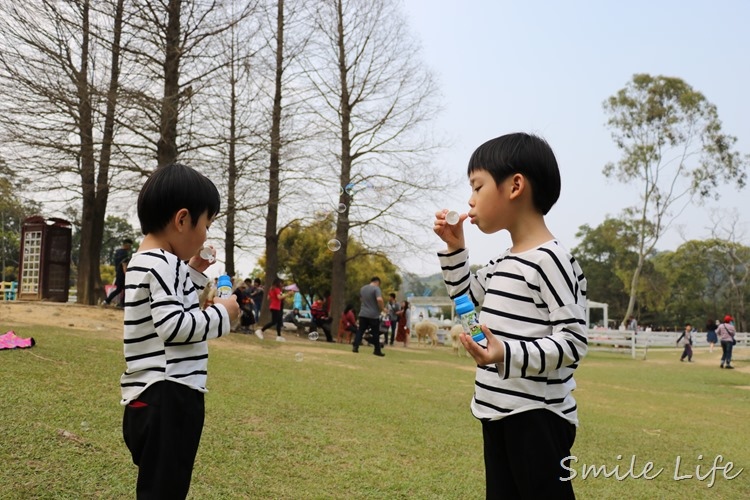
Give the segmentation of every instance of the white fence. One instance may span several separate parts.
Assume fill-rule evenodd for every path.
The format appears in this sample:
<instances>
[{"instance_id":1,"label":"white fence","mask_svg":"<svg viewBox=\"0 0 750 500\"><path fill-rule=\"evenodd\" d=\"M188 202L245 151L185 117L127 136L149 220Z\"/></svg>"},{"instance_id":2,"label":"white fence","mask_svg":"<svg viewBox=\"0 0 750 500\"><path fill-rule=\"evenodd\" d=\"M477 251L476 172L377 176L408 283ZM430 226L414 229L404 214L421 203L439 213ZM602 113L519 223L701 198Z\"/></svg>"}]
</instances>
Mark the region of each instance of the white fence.
<instances>
[{"instance_id":1,"label":"white fence","mask_svg":"<svg viewBox=\"0 0 750 500\"><path fill-rule=\"evenodd\" d=\"M593 329L588 331L588 348L591 350L623 352L630 352L632 357L635 358L637 349L647 350L653 347L676 347L676 343L682 332L648 332L640 331L635 335L630 331L599 329ZM707 347L706 332L693 332L693 347ZM737 346L750 346L750 332L736 332Z\"/></svg>"}]
</instances>

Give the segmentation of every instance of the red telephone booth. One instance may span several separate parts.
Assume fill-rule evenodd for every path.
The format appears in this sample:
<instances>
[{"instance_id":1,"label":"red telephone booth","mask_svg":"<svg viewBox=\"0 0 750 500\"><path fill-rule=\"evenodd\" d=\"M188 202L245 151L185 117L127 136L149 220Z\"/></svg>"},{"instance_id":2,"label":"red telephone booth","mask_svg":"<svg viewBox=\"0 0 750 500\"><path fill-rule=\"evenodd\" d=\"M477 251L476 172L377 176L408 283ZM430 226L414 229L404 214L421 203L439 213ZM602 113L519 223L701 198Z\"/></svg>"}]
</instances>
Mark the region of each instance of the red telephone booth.
<instances>
[{"instance_id":1,"label":"red telephone booth","mask_svg":"<svg viewBox=\"0 0 750 500\"><path fill-rule=\"evenodd\" d=\"M22 300L48 300L58 302L67 302L69 285L72 231L71 224L67 221L57 218L46 219L40 216L33 216L25 219L22 226L21 243L21 259L18 298Z\"/></svg>"}]
</instances>

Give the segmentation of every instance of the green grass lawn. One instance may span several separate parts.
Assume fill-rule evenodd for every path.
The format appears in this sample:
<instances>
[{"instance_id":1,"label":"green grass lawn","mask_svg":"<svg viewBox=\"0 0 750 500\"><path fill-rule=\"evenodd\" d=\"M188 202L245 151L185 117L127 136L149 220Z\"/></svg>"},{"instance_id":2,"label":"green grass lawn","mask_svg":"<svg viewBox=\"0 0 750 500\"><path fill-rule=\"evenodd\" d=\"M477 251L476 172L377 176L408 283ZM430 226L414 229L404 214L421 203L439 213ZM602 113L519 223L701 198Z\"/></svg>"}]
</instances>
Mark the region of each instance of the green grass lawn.
<instances>
[{"instance_id":1,"label":"green grass lawn","mask_svg":"<svg viewBox=\"0 0 750 500\"><path fill-rule=\"evenodd\" d=\"M369 347L354 355L346 346L296 340L282 344L244 335L235 335L212 342L205 428L193 476L190 498L437 498L478 499L484 497L481 428L468 409L473 386L473 362L453 355L450 347L386 349L386 358L371 356ZM695 364L679 363L677 350L651 350L647 362L612 353L591 353L579 367L577 396L581 421L573 454L577 457L575 487L578 498L750 498L750 352L737 352L737 371L719 370L717 353L697 352ZM16 328L17 335L37 339L33 349L0 352L0 414L6 430L0 444L0 498L133 498L136 470L122 441L118 381L124 365L118 333L52 328ZM717 469L714 482L676 477L710 472L718 454L735 466L726 476L740 475L730 481ZM591 464L612 471L618 464L620 479L581 475ZM662 470L654 479L637 478L648 461L654 464L649 477ZM13 327L0 323L1 333ZM634 474L627 474L634 456Z\"/></svg>"}]
</instances>

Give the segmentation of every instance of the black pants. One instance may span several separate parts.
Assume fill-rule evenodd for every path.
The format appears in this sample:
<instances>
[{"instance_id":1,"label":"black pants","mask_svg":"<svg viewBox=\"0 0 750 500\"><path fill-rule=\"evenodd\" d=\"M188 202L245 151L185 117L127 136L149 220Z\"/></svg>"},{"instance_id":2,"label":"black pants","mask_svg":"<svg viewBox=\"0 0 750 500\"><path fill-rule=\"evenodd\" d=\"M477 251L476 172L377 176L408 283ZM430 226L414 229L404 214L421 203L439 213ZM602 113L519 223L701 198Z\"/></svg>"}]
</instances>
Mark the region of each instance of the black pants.
<instances>
[{"instance_id":1,"label":"black pants","mask_svg":"<svg viewBox=\"0 0 750 500\"><path fill-rule=\"evenodd\" d=\"M680 359L681 361L687 357L690 362L692 359L693 352L692 351L692 346L689 344L684 345L684 349Z\"/></svg>"},{"instance_id":2,"label":"black pants","mask_svg":"<svg viewBox=\"0 0 750 500\"><path fill-rule=\"evenodd\" d=\"M317 331L318 328L322 329L326 337L326 342L333 342L331 331L331 318L313 318L311 324L310 332Z\"/></svg>"},{"instance_id":3,"label":"black pants","mask_svg":"<svg viewBox=\"0 0 750 500\"><path fill-rule=\"evenodd\" d=\"M373 337L374 350L375 354L381 352L381 347L379 339L380 333L379 328L380 322L380 318L367 318L359 316L359 328L355 337L353 348L353 350L357 350L362 341L365 332L370 330Z\"/></svg>"},{"instance_id":4,"label":"black pants","mask_svg":"<svg viewBox=\"0 0 750 500\"><path fill-rule=\"evenodd\" d=\"M125 275L119 276L117 274L115 282L115 289L106 297L105 302L108 304L110 304L112 300L116 297L122 292L124 291L125 281ZM120 304L121 306L124 304Z\"/></svg>"},{"instance_id":5,"label":"black pants","mask_svg":"<svg viewBox=\"0 0 750 500\"><path fill-rule=\"evenodd\" d=\"M283 325L283 310L279 309L279 310L270 309L271 314L272 318L271 321L262 327L262 330L265 330L275 326L277 331L277 336L281 336L281 332Z\"/></svg>"},{"instance_id":6,"label":"black pants","mask_svg":"<svg viewBox=\"0 0 750 500\"><path fill-rule=\"evenodd\" d=\"M123 422L123 436L135 464L139 467L136 491L138 499L184 499L187 495L204 422L204 394L179 383L165 381L154 384L141 394L139 398L125 407Z\"/></svg>"},{"instance_id":7,"label":"black pants","mask_svg":"<svg viewBox=\"0 0 750 500\"><path fill-rule=\"evenodd\" d=\"M571 473L562 467L561 461L571 455L570 450L575 439L576 430L574 426L549 410L539 409L520 413L494 421L483 421L484 455L486 474L486 499L568 499L575 498L571 482L559 480L569 477ZM564 461L565 465L570 466L568 461Z\"/></svg>"}]
</instances>

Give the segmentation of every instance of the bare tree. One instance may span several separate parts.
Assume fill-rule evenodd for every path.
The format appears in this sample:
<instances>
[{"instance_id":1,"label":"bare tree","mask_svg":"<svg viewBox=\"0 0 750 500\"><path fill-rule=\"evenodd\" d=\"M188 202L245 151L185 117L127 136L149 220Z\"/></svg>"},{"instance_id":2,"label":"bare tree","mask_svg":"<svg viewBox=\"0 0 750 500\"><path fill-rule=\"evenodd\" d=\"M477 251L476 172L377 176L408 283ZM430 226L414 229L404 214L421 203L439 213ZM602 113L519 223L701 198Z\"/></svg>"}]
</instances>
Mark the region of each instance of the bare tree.
<instances>
[{"instance_id":1,"label":"bare tree","mask_svg":"<svg viewBox=\"0 0 750 500\"><path fill-rule=\"evenodd\" d=\"M746 161L732 149L737 139L722 132L717 110L703 95L679 78L636 74L628 85L604 102L604 108L609 116L608 125L622 156L618 163L605 166L604 175L626 183L633 183L640 191L640 204L626 210L627 218L635 222L639 236L637 244L638 262L632 274L629 304L622 322L623 326L634 310L640 275L646 258L654 249L660 238L693 198L700 200L709 196L720 182L735 182L740 186L744 186Z\"/></svg>"},{"instance_id":2,"label":"bare tree","mask_svg":"<svg viewBox=\"0 0 750 500\"><path fill-rule=\"evenodd\" d=\"M251 12L251 3L229 17L223 3L216 0L195 1L175 0L131 0L131 13L126 20L126 28L134 37L123 53L129 76L124 97L127 101L128 112L119 123L129 131L130 145L156 160L157 167L182 159L199 158L202 150L213 145L213 136L206 136L207 129L203 124L195 105L196 98L211 84L210 80L224 65L221 55L222 45L214 43L215 39L234 27ZM143 165L142 156L136 156L128 167L147 176L153 169Z\"/></svg>"},{"instance_id":3,"label":"bare tree","mask_svg":"<svg viewBox=\"0 0 750 500\"><path fill-rule=\"evenodd\" d=\"M735 210L727 218L726 213L713 212L710 217L714 227L710 227L712 240L716 243L713 250L724 257L716 262L721 266L722 278L718 284L719 290L726 297L731 308L730 312L735 316L737 327L743 331L745 326L746 310L745 300L750 282L750 249L741 243L745 238L745 234L739 223L740 217L739 213Z\"/></svg>"},{"instance_id":4,"label":"bare tree","mask_svg":"<svg viewBox=\"0 0 750 500\"><path fill-rule=\"evenodd\" d=\"M329 153L337 159L331 177L339 189L335 239L332 271L332 317L338 318L343 310L347 262L358 256L348 254L349 232L357 231L368 252L413 248L413 239L406 232L413 221L408 209L427 200L427 190L437 186L434 173L429 167L428 155L434 146L426 135L426 126L436 112L436 88L431 74L420 63L418 46L410 36L396 3L390 0L327 0L317 3L313 17L318 33L316 50L310 53L308 72L319 96L315 113L337 148Z\"/></svg>"},{"instance_id":5,"label":"bare tree","mask_svg":"<svg viewBox=\"0 0 750 500\"><path fill-rule=\"evenodd\" d=\"M110 167L118 103L123 1L98 2L95 10L89 0L78 2L40 1L21 6L5 1L0 8L0 83L6 111L0 117L0 126L7 141L14 145L12 162L22 162L28 169L27 176L45 191L65 190L72 193L73 203L79 196L81 204L82 247L80 253L77 299L79 303L94 304L101 295L99 259L104 222L111 181Z\"/></svg>"}]
</instances>

